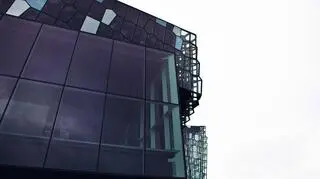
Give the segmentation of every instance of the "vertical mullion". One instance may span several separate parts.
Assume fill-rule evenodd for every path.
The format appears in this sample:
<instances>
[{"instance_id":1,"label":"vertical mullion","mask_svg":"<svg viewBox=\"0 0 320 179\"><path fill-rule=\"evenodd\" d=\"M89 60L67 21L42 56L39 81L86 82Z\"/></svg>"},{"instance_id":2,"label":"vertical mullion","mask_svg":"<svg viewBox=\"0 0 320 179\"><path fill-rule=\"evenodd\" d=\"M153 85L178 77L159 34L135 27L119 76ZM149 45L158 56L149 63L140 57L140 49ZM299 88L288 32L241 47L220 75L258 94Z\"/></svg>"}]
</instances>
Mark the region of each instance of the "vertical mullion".
<instances>
[{"instance_id":1,"label":"vertical mullion","mask_svg":"<svg viewBox=\"0 0 320 179\"><path fill-rule=\"evenodd\" d=\"M30 50L22 67L19 73L19 76L14 78L16 79L16 81L12 89L12 91L9 97L6 105L1 116L0 117L0 125L1 123L2 122L8 107L10 102L12 99L16 89L19 81L21 78L21 76L28 61L35 45L39 37L39 35L43 26L43 24L41 24L38 31L34 41L31 46Z\"/></svg>"},{"instance_id":2,"label":"vertical mullion","mask_svg":"<svg viewBox=\"0 0 320 179\"><path fill-rule=\"evenodd\" d=\"M50 145L51 145L52 139L54 132L56 122L61 105L62 100L66 85L67 82L68 76L71 66L75 51L77 47L77 43L80 35L80 32L78 32L77 35L76 42L75 40L74 46L71 57L67 70L65 79L63 85L61 93L59 98L58 107L56 111L55 117L53 122L52 125L51 131L50 133L48 145L46 150L46 154L44 160L43 165L42 167L44 168L46 163L49 151Z\"/></svg>"},{"instance_id":3,"label":"vertical mullion","mask_svg":"<svg viewBox=\"0 0 320 179\"><path fill-rule=\"evenodd\" d=\"M142 175L145 175L146 170L145 172L146 154L146 147L147 129L146 131L147 123L147 104L148 106L147 99L147 81L146 83L147 75L147 54L146 42L144 45L144 126L143 131L144 129L143 146L143 150L142 163L143 161L142 170Z\"/></svg>"},{"instance_id":4,"label":"vertical mullion","mask_svg":"<svg viewBox=\"0 0 320 179\"><path fill-rule=\"evenodd\" d=\"M96 171L99 171L100 156L101 150L102 140L103 130L104 122L106 117L107 99L107 94L109 82L110 73L113 55L114 47L114 40L112 40L111 54L110 55L109 66L107 75L106 79L107 78L106 88L104 93L105 95L103 109L103 117L101 125L100 138L98 151Z\"/></svg>"}]
</instances>

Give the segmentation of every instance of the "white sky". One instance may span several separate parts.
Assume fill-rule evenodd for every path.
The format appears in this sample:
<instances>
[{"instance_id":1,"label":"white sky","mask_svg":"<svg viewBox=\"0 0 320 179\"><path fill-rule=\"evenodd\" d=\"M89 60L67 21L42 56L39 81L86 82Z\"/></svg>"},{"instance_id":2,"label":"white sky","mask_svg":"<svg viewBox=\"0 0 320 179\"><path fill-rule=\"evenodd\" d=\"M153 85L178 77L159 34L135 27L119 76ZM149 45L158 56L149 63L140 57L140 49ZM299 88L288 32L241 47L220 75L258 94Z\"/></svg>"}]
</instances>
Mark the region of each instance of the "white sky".
<instances>
[{"instance_id":1,"label":"white sky","mask_svg":"<svg viewBox=\"0 0 320 179\"><path fill-rule=\"evenodd\" d=\"M320 179L320 0L197 0L121 0L124 2L198 34L199 60L201 64L201 75L204 81L203 96L190 124L207 125L209 141L209 152L208 179Z\"/></svg>"}]
</instances>

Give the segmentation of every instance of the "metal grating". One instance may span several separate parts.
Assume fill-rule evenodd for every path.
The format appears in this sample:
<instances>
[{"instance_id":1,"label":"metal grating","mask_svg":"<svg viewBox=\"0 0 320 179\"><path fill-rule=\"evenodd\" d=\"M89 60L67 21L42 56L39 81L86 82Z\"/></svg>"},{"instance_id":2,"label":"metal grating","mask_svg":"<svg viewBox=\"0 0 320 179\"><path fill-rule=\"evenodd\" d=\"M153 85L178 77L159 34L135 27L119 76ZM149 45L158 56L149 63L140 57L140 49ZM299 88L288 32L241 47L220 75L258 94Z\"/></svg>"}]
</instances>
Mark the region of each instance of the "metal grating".
<instances>
[{"instance_id":1,"label":"metal grating","mask_svg":"<svg viewBox=\"0 0 320 179\"><path fill-rule=\"evenodd\" d=\"M187 175L187 179L206 179L207 177L207 144L206 127L204 126L193 126L189 127L187 125L184 129L184 138L185 156Z\"/></svg>"}]
</instances>

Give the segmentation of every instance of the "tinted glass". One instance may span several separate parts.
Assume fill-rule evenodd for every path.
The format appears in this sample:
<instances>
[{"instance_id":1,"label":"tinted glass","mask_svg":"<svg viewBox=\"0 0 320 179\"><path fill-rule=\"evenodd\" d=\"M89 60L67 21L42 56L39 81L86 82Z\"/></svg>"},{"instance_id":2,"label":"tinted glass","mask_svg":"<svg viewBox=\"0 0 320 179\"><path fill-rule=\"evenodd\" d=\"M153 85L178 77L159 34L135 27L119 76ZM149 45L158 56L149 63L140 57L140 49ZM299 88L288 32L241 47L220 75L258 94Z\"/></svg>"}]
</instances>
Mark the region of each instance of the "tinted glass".
<instances>
[{"instance_id":1,"label":"tinted glass","mask_svg":"<svg viewBox=\"0 0 320 179\"><path fill-rule=\"evenodd\" d=\"M23 74L23 76L28 78L51 82L63 84L65 80L68 67L70 62L74 47L77 36L76 32L64 29L54 27L46 25L45 24L42 28L38 38L31 53Z\"/></svg>"},{"instance_id":2,"label":"tinted glass","mask_svg":"<svg viewBox=\"0 0 320 179\"><path fill-rule=\"evenodd\" d=\"M168 105L152 103L147 103L146 110L146 131L146 141L147 145L146 158L145 168L146 174L150 175L161 176L172 176L183 177L185 173L184 168L183 150L182 146L181 123L178 105Z\"/></svg>"},{"instance_id":3,"label":"tinted glass","mask_svg":"<svg viewBox=\"0 0 320 179\"><path fill-rule=\"evenodd\" d=\"M144 102L133 99L111 96L107 96L106 113L106 117L104 123L103 129L102 144L100 153L100 157L99 170L103 172L119 173L136 174L142 172L142 157L143 141L144 129L143 131L144 123Z\"/></svg>"},{"instance_id":4,"label":"tinted glass","mask_svg":"<svg viewBox=\"0 0 320 179\"><path fill-rule=\"evenodd\" d=\"M56 122L54 130L54 137L57 138L76 140L83 141L89 141L96 142L100 141L100 133L102 125L103 112L103 108L105 96L104 94L95 93L83 90L79 90L71 88L66 88L63 93L63 95Z\"/></svg>"},{"instance_id":5,"label":"tinted glass","mask_svg":"<svg viewBox=\"0 0 320 179\"><path fill-rule=\"evenodd\" d=\"M138 46L116 41L114 41L114 45L110 73L108 88L108 92L115 94L130 96L135 97L144 98L144 88L145 64L144 60L145 52L143 47Z\"/></svg>"},{"instance_id":6,"label":"tinted glass","mask_svg":"<svg viewBox=\"0 0 320 179\"><path fill-rule=\"evenodd\" d=\"M17 79L11 78L0 76L0 117L1 117L3 113L8 101L13 89L14 85Z\"/></svg>"},{"instance_id":7,"label":"tinted glass","mask_svg":"<svg viewBox=\"0 0 320 179\"><path fill-rule=\"evenodd\" d=\"M130 146L142 146L143 129L144 113L144 102L133 99L119 97L113 96L107 96L106 113L106 118L104 119L103 134L102 139L103 143Z\"/></svg>"},{"instance_id":8,"label":"tinted glass","mask_svg":"<svg viewBox=\"0 0 320 179\"><path fill-rule=\"evenodd\" d=\"M61 91L61 88L57 86L34 82L30 81L20 80L18 83L17 89L15 91L12 99L9 103L8 109L5 113L5 115L0 127L0 131L3 132L23 134L33 136L49 136L51 131L53 121L55 117L56 112Z\"/></svg>"},{"instance_id":9,"label":"tinted glass","mask_svg":"<svg viewBox=\"0 0 320 179\"><path fill-rule=\"evenodd\" d=\"M37 137L30 137L23 135L16 135L6 134L0 133L0 164L11 165L17 165L35 167L42 167L44 160L47 148L48 143L48 139Z\"/></svg>"},{"instance_id":10,"label":"tinted glass","mask_svg":"<svg viewBox=\"0 0 320 179\"><path fill-rule=\"evenodd\" d=\"M92 35L81 33L78 40L74 56L72 62L70 70L68 76L68 80L67 84L73 86L85 88L102 91L106 91L107 78L109 66L112 47L112 42L111 40Z\"/></svg>"},{"instance_id":11,"label":"tinted glass","mask_svg":"<svg viewBox=\"0 0 320 179\"><path fill-rule=\"evenodd\" d=\"M98 143L93 143L77 141L65 140L57 139L53 139L49 151L47 160L45 166L47 168L69 169L73 170L90 171L95 171L97 166L98 153L99 147Z\"/></svg>"},{"instance_id":12,"label":"tinted glass","mask_svg":"<svg viewBox=\"0 0 320 179\"><path fill-rule=\"evenodd\" d=\"M40 28L40 24L32 22L5 16L0 22L0 64L0 74L6 74L11 75L18 76L21 71L31 49L33 43Z\"/></svg>"},{"instance_id":13,"label":"tinted glass","mask_svg":"<svg viewBox=\"0 0 320 179\"><path fill-rule=\"evenodd\" d=\"M48 156L46 163L46 167L53 168L69 169L94 171L97 165L98 154L103 114L103 108L105 97L105 95L84 90L80 90L71 88L66 88L64 92L58 114L54 131L54 138L51 144Z\"/></svg>"},{"instance_id":14,"label":"tinted glass","mask_svg":"<svg viewBox=\"0 0 320 179\"><path fill-rule=\"evenodd\" d=\"M178 102L177 86L175 66L174 55L169 53L157 50L151 49L147 49L146 52L146 93L147 99L149 99L177 104Z\"/></svg>"},{"instance_id":15,"label":"tinted glass","mask_svg":"<svg viewBox=\"0 0 320 179\"><path fill-rule=\"evenodd\" d=\"M143 154L142 149L135 147L114 146L103 144L101 147L99 165L99 171L105 173L117 173L122 174L137 175L142 174L143 170Z\"/></svg>"}]
</instances>

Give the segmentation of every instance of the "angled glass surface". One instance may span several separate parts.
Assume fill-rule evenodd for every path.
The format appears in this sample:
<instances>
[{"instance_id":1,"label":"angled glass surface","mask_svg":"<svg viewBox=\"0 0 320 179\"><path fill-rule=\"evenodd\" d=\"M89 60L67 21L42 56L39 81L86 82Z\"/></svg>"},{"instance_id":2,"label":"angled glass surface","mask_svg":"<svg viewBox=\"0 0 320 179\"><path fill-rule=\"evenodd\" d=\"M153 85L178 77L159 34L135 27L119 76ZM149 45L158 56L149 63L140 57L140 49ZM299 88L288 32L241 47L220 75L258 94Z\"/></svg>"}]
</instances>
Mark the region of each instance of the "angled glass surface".
<instances>
[{"instance_id":1,"label":"angled glass surface","mask_svg":"<svg viewBox=\"0 0 320 179\"><path fill-rule=\"evenodd\" d=\"M153 49L146 48L146 53L146 95L147 99L172 103L178 104L178 96L176 74L174 56L173 54Z\"/></svg>"},{"instance_id":2,"label":"angled glass surface","mask_svg":"<svg viewBox=\"0 0 320 179\"><path fill-rule=\"evenodd\" d=\"M26 0L27 3L32 7L40 11L41 11L47 1L48 0Z\"/></svg>"},{"instance_id":3,"label":"angled glass surface","mask_svg":"<svg viewBox=\"0 0 320 179\"><path fill-rule=\"evenodd\" d=\"M108 70L109 70L111 54L112 46L112 40L92 35L81 33L78 40L68 76L67 84L72 86L85 88L100 91L106 91Z\"/></svg>"},{"instance_id":4,"label":"angled glass surface","mask_svg":"<svg viewBox=\"0 0 320 179\"><path fill-rule=\"evenodd\" d=\"M100 158L99 169L100 172L119 173L126 174L142 174L142 163L143 139L144 131L143 133L144 121L144 102L134 99L120 97L108 95L106 103L106 116L104 120L103 126L102 143L100 154Z\"/></svg>"},{"instance_id":5,"label":"angled glass surface","mask_svg":"<svg viewBox=\"0 0 320 179\"><path fill-rule=\"evenodd\" d=\"M54 133L45 167L52 168L93 171L96 169L100 138L103 114L103 107L105 98L105 94L96 93L83 90L79 90L71 88L66 88L63 95L56 122Z\"/></svg>"},{"instance_id":6,"label":"angled glass surface","mask_svg":"<svg viewBox=\"0 0 320 179\"><path fill-rule=\"evenodd\" d=\"M31 49L33 43L40 28L40 24L33 22L6 16L4 16L0 22L0 55L1 53L0 60L0 74L4 74L16 76L19 76L20 73Z\"/></svg>"},{"instance_id":7,"label":"angled glass surface","mask_svg":"<svg viewBox=\"0 0 320 179\"><path fill-rule=\"evenodd\" d=\"M9 103L8 108L5 113L4 119L2 121L0 127L0 133L11 133L24 135L31 136L39 136L48 137L50 134L52 126L55 116L61 91L61 87L47 84L24 80L20 80L15 91L12 99Z\"/></svg>"},{"instance_id":8,"label":"angled glass surface","mask_svg":"<svg viewBox=\"0 0 320 179\"><path fill-rule=\"evenodd\" d=\"M145 48L143 47L117 41L114 41L113 53L111 62L111 66L109 79L108 86L108 92L114 94L129 96L133 97L144 98L145 64Z\"/></svg>"},{"instance_id":9,"label":"angled glass surface","mask_svg":"<svg viewBox=\"0 0 320 179\"><path fill-rule=\"evenodd\" d=\"M1 117L3 113L8 102L10 96L13 90L13 88L15 84L16 80L15 78L11 78L2 76L0 76L0 117Z\"/></svg>"},{"instance_id":10,"label":"angled glass surface","mask_svg":"<svg viewBox=\"0 0 320 179\"><path fill-rule=\"evenodd\" d=\"M76 40L77 36L77 33L73 31L45 25L42 28L38 38L33 48L23 73L23 77L27 77L27 78L56 83L63 84L65 80L68 68L71 58Z\"/></svg>"},{"instance_id":11,"label":"angled glass surface","mask_svg":"<svg viewBox=\"0 0 320 179\"><path fill-rule=\"evenodd\" d=\"M145 167L145 171L147 175L156 176L167 176L184 177L185 175L184 160L181 127L181 122L178 105L170 105L160 104L148 102L146 108L146 145L147 143L145 156L146 160Z\"/></svg>"},{"instance_id":12,"label":"angled glass surface","mask_svg":"<svg viewBox=\"0 0 320 179\"><path fill-rule=\"evenodd\" d=\"M100 134L104 109L103 108L105 98L105 94L92 92L85 90L81 90L67 87L64 91L61 103L59 109L54 130L54 138L58 138L70 140L75 140L93 142L100 142Z\"/></svg>"}]
</instances>

